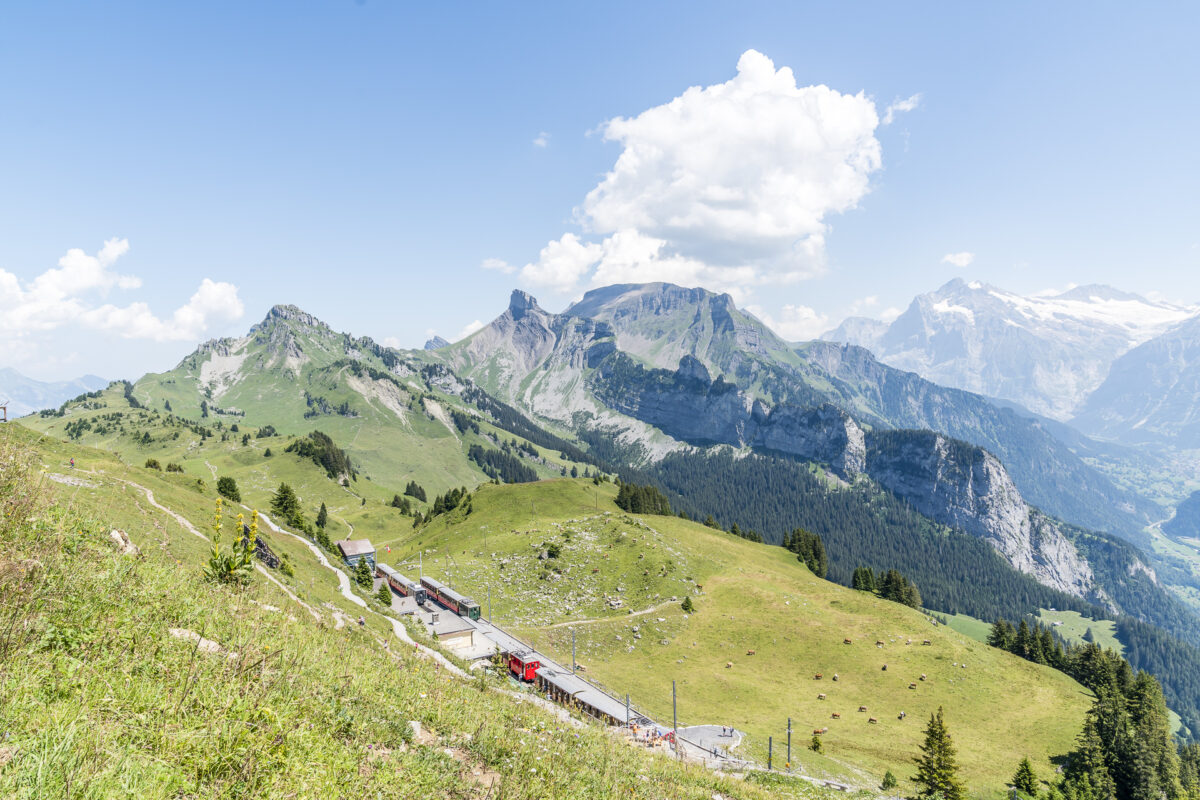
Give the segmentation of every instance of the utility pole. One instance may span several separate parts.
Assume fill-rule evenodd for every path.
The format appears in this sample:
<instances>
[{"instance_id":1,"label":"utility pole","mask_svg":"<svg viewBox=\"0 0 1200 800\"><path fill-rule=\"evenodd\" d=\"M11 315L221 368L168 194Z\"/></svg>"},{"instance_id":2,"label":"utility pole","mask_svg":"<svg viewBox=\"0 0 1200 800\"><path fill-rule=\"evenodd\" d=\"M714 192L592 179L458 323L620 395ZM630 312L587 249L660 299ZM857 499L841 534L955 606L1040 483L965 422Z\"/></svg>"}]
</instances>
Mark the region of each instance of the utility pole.
<instances>
[{"instance_id":1,"label":"utility pole","mask_svg":"<svg viewBox=\"0 0 1200 800\"><path fill-rule=\"evenodd\" d=\"M773 737L769 736L768 741L768 771L772 771L772 759L773 741Z\"/></svg>"},{"instance_id":2,"label":"utility pole","mask_svg":"<svg viewBox=\"0 0 1200 800\"><path fill-rule=\"evenodd\" d=\"M423 576L423 549L419 553L419 581Z\"/></svg>"},{"instance_id":3,"label":"utility pole","mask_svg":"<svg viewBox=\"0 0 1200 800\"><path fill-rule=\"evenodd\" d=\"M673 719L673 732L674 746L677 756L681 755L678 738L677 710L676 693L676 683L674 679L672 682L672 697Z\"/></svg>"},{"instance_id":4,"label":"utility pole","mask_svg":"<svg viewBox=\"0 0 1200 800\"><path fill-rule=\"evenodd\" d=\"M625 700L626 721L626 727L629 727L630 723L630 697L627 692Z\"/></svg>"},{"instance_id":5,"label":"utility pole","mask_svg":"<svg viewBox=\"0 0 1200 800\"><path fill-rule=\"evenodd\" d=\"M490 583L487 587L487 593L488 615L487 620L491 625L492 610L492 606L490 596Z\"/></svg>"},{"instance_id":6,"label":"utility pole","mask_svg":"<svg viewBox=\"0 0 1200 800\"><path fill-rule=\"evenodd\" d=\"M574 627L571 628L572 644L572 672L574 675L577 671L576 660L576 636Z\"/></svg>"},{"instance_id":7,"label":"utility pole","mask_svg":"<svg viewBox=\"0 0 1200 800\"><path fill-rule=\"evenodd\" d=\"M791 752L791 738L792 730L791 719L789 716L787 726L787 757L786 768L790 770Z\"/></svg>"}]
</instances>

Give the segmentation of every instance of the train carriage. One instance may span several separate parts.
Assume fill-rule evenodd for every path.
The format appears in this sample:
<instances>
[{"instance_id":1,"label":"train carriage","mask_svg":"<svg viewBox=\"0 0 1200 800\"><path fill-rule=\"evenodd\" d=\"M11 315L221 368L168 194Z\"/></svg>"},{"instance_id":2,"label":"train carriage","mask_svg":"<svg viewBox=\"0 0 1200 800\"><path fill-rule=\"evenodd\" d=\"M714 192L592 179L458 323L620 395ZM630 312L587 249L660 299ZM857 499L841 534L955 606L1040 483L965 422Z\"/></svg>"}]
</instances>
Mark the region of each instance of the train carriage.
<instances>
[{"instance_id":1,"label":"train carriage","mask_svg":"<svg viewBox=\"0 0 1200 800\"><path fill-rule=\"evenodd\" d=\"M420 580L427 592L429 597L444 607L459 615L474 620L480 619L481 613L479 604L470 598L455 591L444 584L431 578L424 577Z\"/></svg>"},{"instance_id":2,"label":"train carriage","mask_svg":"<svg viewBox=\"0 0 1200 800\"><path fill-rule=\"evenodd\" d=\"M377 564L376 571L377 576L383 578L393 590L405 597L413 597L418 606L424 604L428 598L426 588L418 583L410 580L386 564Z\"/></svg>"}]
</instances>

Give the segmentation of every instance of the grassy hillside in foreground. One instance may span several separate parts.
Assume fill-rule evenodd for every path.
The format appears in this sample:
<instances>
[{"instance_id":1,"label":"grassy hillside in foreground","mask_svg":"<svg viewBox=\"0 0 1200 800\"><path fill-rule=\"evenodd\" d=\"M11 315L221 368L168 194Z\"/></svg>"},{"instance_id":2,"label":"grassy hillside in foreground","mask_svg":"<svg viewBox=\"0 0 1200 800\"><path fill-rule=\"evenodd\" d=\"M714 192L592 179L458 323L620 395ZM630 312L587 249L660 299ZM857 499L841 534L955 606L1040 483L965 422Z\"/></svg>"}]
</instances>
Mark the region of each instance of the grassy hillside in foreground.
<instances>
[{"instance_id":1,"label":"grassy hillside in foreground","mask_svg":"<svg viewBox=\"0 0 1200 800\"><path fill-rule=\"evenodd\" d=\"M396 561L413 563L421 550L426 574L448 579L483 603L490 584L494 621L522 633L569 663L573 620L577 656L590 676L662 720L671 719L671 680L677 681L681 723L733 725L747 732L746 751L765 760L767 736L773 736L780 761L787 717L793 718L793 760L810 773L844 777L859 785L873 785L888 768L905 781L930 712L943 705L969 786L978 796L999 796L1021 757L1030 756L1041 774L1054 774L1051 759L1069 752L1090 701L1085 689L1060 673L1001 652L932 622L919 612L818 579L781 548L759 545L676 518L628 515L613 505L613 485L562 480L516 486L483 486L474 496L470 515L457 511L391 542ZM826 727L824 757L804 750L813 729ZM690 594L698 611L685 616L679 602ZM622 608L610 609L607 599L620 596ZM558 558L542 558L554 543Z\"/></svg>"},{"instance_id":2,"label":"grassy hillside in foreground","mask_svg":"<svg viewBox=\"0 0 1200 800\"><path fill-rule=\"evenodd\" d=\"M822 791L794 780L763 787L757 777L734 781L632 748L598 726L578 725L509 696L495 679L459 680L394 644L385 650L382 625L336 627L316 620L278 587L259 578L240 591L203 582L198 575L203 541L153 506L137 484L204 530L213 497L174 477L126 468L110 456L72 446L90 468L66 474L55 470L67 445L37 438L16 426L3 426L0 437L0 604L10 624L0 652L0 796L113 798L388 797L419 798L713 798L817 797ZM294 591L310 580L332 593L333 575L296 551L296 580L279 578ZM110 526L123 525L143 553L120 557L107 537ZM172 629L191 631L213 644L171 634ZM20 498L29 493L36 502L24 507Z\"/></svg>"}]
</instances>

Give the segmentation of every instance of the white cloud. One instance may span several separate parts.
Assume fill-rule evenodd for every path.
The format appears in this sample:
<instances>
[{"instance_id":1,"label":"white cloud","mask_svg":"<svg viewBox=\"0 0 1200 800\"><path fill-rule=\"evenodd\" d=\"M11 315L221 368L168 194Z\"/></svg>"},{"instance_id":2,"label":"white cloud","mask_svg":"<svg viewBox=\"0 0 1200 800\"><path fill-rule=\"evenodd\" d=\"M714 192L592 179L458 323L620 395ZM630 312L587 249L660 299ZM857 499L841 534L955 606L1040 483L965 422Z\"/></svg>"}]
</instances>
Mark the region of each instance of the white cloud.
<instances>
[{"instance_id":1,"label":"white cloud","mask_svg":"<svg viewBox=\"0 0 1200 800\"><path fill-rule=\"evenodd\" d=\"M539 148L544 148L548 146L550 138L550 134L544 131L540 133L534 138L532 143Z\"/></svg>"},{"instance_id":2,"label":"white cloud","mask_svg":"<svg viewBox=\"0 0 1200 800\"><path fill-rule=\"evenodd\" d=\"M151 339L158 341L187 341L201 338L212 321L234 321L243 315L244 309L234 285L205 278L187 304L175 310L169 319L161 319L154 315L146 303L136 302L124 307L108 304L81 314L81 321L90 327L114 332L125 338Z\"/></svg>"},{"instance_id":3,"label":"white cloud","mask_svg":"<svg viewBox=\"0 0 1200 800\"><path fill-rule=\"evenodd\" d=\"M794 282L825 271L826 217L854 208L869 189L869 176L881 166L881 147L873 133L880 123L874 103L862 93L849 96L823 86L798 87L790 68L777 69L765 55L749 49L738 59L737 75L725 83L690 88L671 101L630 118L618 117L599 126L605 138L623 147L612 169L586 197L575 218L586 231L603 236L601 243L585 243L571 233L548 245L537 262L522 269L522 277L530 283L569 292L595 267L594 282L669 280L712 283L711 289Z\"/></svg>"},{"instance_id":4,"label":"white cloud","mask_svg":"<svg viewBox=\"0 0 1200 800\"><path fill-rule=\"evenodd\" d=\"M922 93L916 93L905 99L895 101L886 108L883 119L883 124L888 125L892 124L899 113L906 113L916 109L920 104L922 97Z\"/></svg>"},{"instance_id":5,"label":"white cloud","mask_svg":"<svg viewBox=\"0 0 1200 800\"><path fill-rule=\"evenodd\" d=\"M562 291L568 290L575 286L591 267L599 261L603 251L600 245L592 243L583 243L576 234L566 233L558 240L549 242L541 251L537 262L526 264L521 270L521 277L526 283Z\"/></svg>"},{"instance_id":6,"label":"white cloud","mask_svg":"<svg viewBox=\"0 0 1200 800\"><path fill-rule=\"evenodd\" d=\"M452 341L455 342L459 341L469 336L484 327L484 323L480 320L477 319L467 324Z\"/></svg>"},{"instance_id":7,"label":"white cloud","mask_svg":"<svg viewBox=\"0 0 1200 800\"><path fill-rule=\"evenodd\" d=\"M501 272L503 274L511 274L515 272L517 268L501 259L495 258L487 258L482 261L480 266L484 269Z\"/></svg>"},{"instance_id":8,"label":"white cloud","mask_svg":"<svg viewBox=\"0 0 1200 800\"><path fill-rule=\"evenodd\" d=\"M398 337L390 336L388 337L383 337L382 344L387 347L397 349L403 349L403 345L401 341ZM426 337L428 338L432 338L434 334L431 330Z\"/></svg>"},{"instance_id":9,"label":"white cloud","mask_svg":"<svg viewBox=\"0 0 1200 800\"><path fill-rule=\"evenodd\" d=\"M747 306L746 310L751 312L781 337L789 341L805 341L815 339L831 327L828 315L820 313L808 306L788 304L783 306L777 319L757 306Z\"/></svg>"},{"instance_id":10,"label":"white cloud","mask_svg":"<svg viewBox=\"0 0 1200 800\"><path fill-rule=\"evenodd\" d=\"M233 284L204 279L187 304L179 308L166 320L157 318L145 302L135 302L123 307L112 304L95 305L94 296L102 297L114 289L130 290L142 287L142 281L135 276L118 274L108 269L130 249L126 239L109 239L93 257L78 249L71 249L58 261L58 267L45 271L23 287L14 274L0 269L0 330L23 336L31 332L52 330L74 323L94 329L114 332L126 338L140 338L160 341L198 339L202 336L211 322L240 318L245 311Z\"/></svg>"},{"instance_id":11,"label":"white cloud","mask_svg":"<svg viewBox=\"0 0 1200 800\"><path fill-rule=\"evenodd\" d=\"M879 319L886 323L890 323L894 321L903 313L903 309L896 307L888 307L879 313Z\"/></svg>"},{"instance_id":12,"label":"white cloud","mask_svg":"<svg viewBox=\"0 0 1200 800\"><path fill-rule=\"evenodd\" d=\"M947 254L941 259L941 263L945 263L961 268L969 266L975 260L975 254L965 251Z\"/></svg>"}]
</instances>

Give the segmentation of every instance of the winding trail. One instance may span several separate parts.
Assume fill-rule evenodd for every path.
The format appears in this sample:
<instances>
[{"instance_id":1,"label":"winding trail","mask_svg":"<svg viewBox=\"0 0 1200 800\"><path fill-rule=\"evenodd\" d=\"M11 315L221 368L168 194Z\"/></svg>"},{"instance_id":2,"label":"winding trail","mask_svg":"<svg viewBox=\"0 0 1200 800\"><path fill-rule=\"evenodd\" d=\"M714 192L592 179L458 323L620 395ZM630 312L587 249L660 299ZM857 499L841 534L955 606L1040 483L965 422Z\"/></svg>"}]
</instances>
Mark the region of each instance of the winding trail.
<instances>
[{"instance_id":1,"label":"winding trail","mask_svg":"<svg viewBox=\"0 0 1200 800\"><path fill-rule=\"evenodd\" d=\"M201 532L188 520L173 510L157 502L152 490L134 482L123 481L128 485L142 491L151 505L170 516L184 529L203 540L211 543L211 538ZM260 564L256 563L255 567L257 571L278 587L288 596L306 610L319 622L322 618L320 614L296 595L286 586L273 576Z\"/></svg>"}]
</instances>

